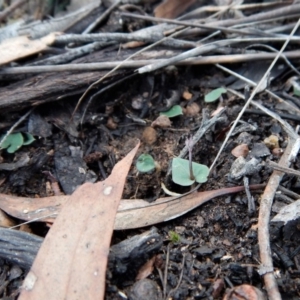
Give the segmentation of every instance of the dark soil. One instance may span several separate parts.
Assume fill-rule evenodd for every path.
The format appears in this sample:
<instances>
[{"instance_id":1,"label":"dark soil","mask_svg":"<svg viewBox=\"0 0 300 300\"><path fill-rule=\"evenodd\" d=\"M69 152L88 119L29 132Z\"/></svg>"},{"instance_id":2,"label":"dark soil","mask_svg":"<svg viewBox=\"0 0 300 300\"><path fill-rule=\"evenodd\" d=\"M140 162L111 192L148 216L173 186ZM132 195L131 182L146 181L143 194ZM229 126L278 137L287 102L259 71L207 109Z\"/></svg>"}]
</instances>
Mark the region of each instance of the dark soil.
<instances>
[{"instance_id":1,"label":"dark soil","mask_svg":"<svg viewBox=\"0 0 300 300\"><path fill-rule=\"evenodd\" d=\"M142 142L136 157L143 153L151 154L157 163L157 170L149 174L140 174L133 164L128 176L122 199L143 199L151 202L166 195L161 186L163 182L171 192L187 193L192 187L182 187L172 182L171 176L167 175L172 158L178 156L188 137L194 135L204 118L208 118L220 106L227 108L220 119L193 148L193 161L210 166L217 154L231 125L244 105L244 100L229 92L223 95L223 100L209 104L204 102L204 96L213 89L221 86L225 79L229 80L229 76L213 66L208 66L178 67L160 70L151 74L134 76L108 89L88 104L89 98L102 88L127 76L130 72L120 71L101 86L93 90L71 120L72 113L83 91L74 89L74 95L69 95L62 101L50 102L38 106L24 122L13 131L18 132L30 132L37 138L31 145L21 147L14 155L2 150L0 158L2 163L16 162L24 153L30 157L30 164L14 171L0 171L0 192L26 197L43 197L51 195L55 192L49 188L50 183L57 180L63 193L70 194L80 185L88 181L94 182L103 180L109 175L115 164L133 148L139 138ZM256 207L254 212L249 212L247 198L245 193L218 198L172 221L155 225L164 240L163 246L157 251L155 267L149 278L147 290L134 286L138 269L122 275L108 274L106 299L124 299L123 293L133 299L161 299L163 293L171 299L222 299L227 289L243 284L249 284L264 292L264 281L259 273L260 261L257 234L257 220L261 193L253 192ZM286 149L287 136L279 123L265 115L259 115L253 110L249 110L244 115L235 133L229 141L206 183L202 184L199 191L212 190L232 186L243 185L243 179L235 180L229 175L231 167L236 158L230 153L236 146L245 143L250 149L247 160L254 156L250 151L258 144L264 144L264 140L273 133L279 137L279 148ZM286 225L274 223L270 224L272 255L278 285L283 299L300 299L300 276L299 225L296 221ZM4 258L1 262L0 291L3 299L17 299L18 290L27 271L8 264ZM171 98L173 91L179 94L177 103L183 108L183 115L171 118L172 126L168 128L156 127L152 130L151 124L167 106L167 99ZM21 108L0 112L1 133L5 133L29 108L25 106ZM295 115L279 107L278 102L261 92L255 99L277 113L284 113L290 125L296 127L299 121L289 119ZM273 170L265 164L262 169L249 177L250 184L266 183ZM286 69L271 82L270 90L281 92L290 71ZM295 193L299 192L299 179L294 175L285 175L281 185ZM150 229L142 229L114 232L113 244ZM42 222L27 226L32 233L45 236L48 229ZM262 164L268 159L277 162L279 158L271 148L267 154L261 153L255 155ZM284 202L278 194L278 199L274 199L273 216ZM251 63L228 65L232 70L247 69ZM165 291L159 274L164 274L168 255L169 259L167 267ZM291 168L300 169L299 159L292 163ZM191 100L184 99L184 92L191 93ZM4 81L1 88L5 89L11 84ZM85 169L84 176L77 172L78 168ZM178 240L171 233L176 231ZM23 81L32 80L29 75Z\"/></svg>"}]
</instances>

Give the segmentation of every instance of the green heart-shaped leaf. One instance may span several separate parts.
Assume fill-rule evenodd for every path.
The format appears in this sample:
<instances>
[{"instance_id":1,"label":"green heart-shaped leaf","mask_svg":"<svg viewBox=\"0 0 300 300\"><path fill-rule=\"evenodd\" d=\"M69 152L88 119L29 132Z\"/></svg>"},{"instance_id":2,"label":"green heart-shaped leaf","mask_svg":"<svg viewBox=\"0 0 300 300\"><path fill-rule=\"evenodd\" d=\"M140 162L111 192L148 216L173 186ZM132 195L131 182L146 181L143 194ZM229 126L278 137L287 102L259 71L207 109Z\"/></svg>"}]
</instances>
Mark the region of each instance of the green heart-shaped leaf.
<instances>
[{"instance_id":1,"label":"green heart-shaped leaf","mask_svg":"<svg viewBox=\"0 0 300 300\"><path fill-rule=\"evenodd\" d=\"M204 99L206 103L213 102L217 100L222 94L227 92L228 91L224 88L218 88L216 89L215 89L210 92L207 95L206 94Z\"/></svg>"},{"instance_id":2,"label":"green heart-shaped leaf","mask_svg":"<svg viewBox=\"0 0 300 300\"><path fill-rule=\"evenodd\" d=\"M155 168L155 162L152 156L148 154L141 154L138 158L136 163L136 167L139 172L141 173L145 173L153 171Z\"/></svg>"},{"instance_id":3,"label":"green heart-shaped leaf","mask_svg":"<svg viewBox=\"0 0 300 300\"><path fill-rule=\"evenodd\" d=\"M17 151L23 144L24 139L21 133L12 133L7 137L1 145L2 150L3 149L7 149L8 154L9 153L13 153Z\"/></svg>"},{"instance_id":4,"label":"green heart-shaped leaf","mask_svg":"<svg viewBox=\"0 0 300 300\"><path fill-rule=\"evenodd\" d=\"M193 162L192 161L192 166L193 174L195 179L194 180L190 178L189 161L181 158L173 158L172 163L172 178L173 182L182 186L187 186L191 185L196 181L200 183L203 183L207 181L207 177L209 173L209 169L207 166Z\"/></svg>"},{"instance_id":5,"label":"green heart-shaped leaf","mask_svg":"<svg viewBox=\"0 0 300 300\"><path fill-rule=\"evenodd\" d=\"M168 111L162 112L161 111L160 115L164 115L170 118L175 117L179 115L180 115L184 114L182 113L182 109L180 105L176 105L172 107Z\"/></svg>"}]
</instances>

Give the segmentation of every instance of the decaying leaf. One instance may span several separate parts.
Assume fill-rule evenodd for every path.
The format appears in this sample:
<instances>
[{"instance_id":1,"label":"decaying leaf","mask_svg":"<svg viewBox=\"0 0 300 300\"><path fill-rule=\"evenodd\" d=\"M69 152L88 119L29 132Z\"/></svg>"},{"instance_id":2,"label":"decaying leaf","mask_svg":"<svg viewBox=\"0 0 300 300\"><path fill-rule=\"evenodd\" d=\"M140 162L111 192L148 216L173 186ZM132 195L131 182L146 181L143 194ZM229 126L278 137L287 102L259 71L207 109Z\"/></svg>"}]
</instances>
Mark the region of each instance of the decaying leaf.
<instances>
[{"instance_id":1,"label":"decaying leaf","mask_svg":"<svg viewBox=\"0 0 300 300\"><path fill-rule=\"evenodd\" d=\"M24 281L20 297L21 300L30 299L103 299L105 288L105 274L110 243L113 230L115 216L122 194L126 177L139 145L137 145L123 160L117 163L109 177L104 181L95 184L87 183L79 187L69 198L46 237L30 270Z\"/></svg>"},{"instance_id":2,"label":"decaying leaf","mask_svg":"<svg viewBox=\"0 0 300 300\"><path fill-rule=\"evenodd\" d=\"M196 1L194 0L184 0L186 1L178 0L165 0L164 2L157 6L154 12L155 13L155 17L167 18L171 19L175 18L182 13L190 6Z\"/></svg>"},{"instance_id":3,"label":"decaying leaf","mask_svg":"<svg viewBox=\"0 0 300 300\"><path fill-rule=\"evenodd\" d=\"M180 197L166 197L157 199L154 203L149 203L141 199L129 200L124 200L120 202L115 222L114 230L120 230L143 227L159 223L173 219L182 215L210 200L216 197L232 193L236 193L244 190L243 186L227 188L209 191L194 193ZM39 199L29 198L16 197L0 194L0 208L10 215L23 220L30 220L43 217L42 221L46 221L53 222L61 209L62 205L68 200L70 196L59 196L47 197ZM258 189L263 187L263 185L254 185L249 188Z\"/></svg>"}]
</instances>

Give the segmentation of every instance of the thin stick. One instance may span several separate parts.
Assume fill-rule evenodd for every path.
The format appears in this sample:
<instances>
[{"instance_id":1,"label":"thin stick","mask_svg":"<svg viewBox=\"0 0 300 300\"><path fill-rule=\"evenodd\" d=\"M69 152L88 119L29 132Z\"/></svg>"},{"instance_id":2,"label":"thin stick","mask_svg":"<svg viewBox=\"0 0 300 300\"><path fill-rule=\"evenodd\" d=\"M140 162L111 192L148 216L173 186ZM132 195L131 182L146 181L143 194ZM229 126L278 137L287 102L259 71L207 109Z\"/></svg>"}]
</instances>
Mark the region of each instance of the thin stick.
<instances>
[{"instance_id":1,"label":"thin stick","mask_svg":"<svg viewBox=\"0 0 300 300\"><path fill-rule=\"evenodd\" d=\"M15 10L19 7L23 5L28 1L26 0L21 0L17 1L11 4L11 5L1 12L0 13L0 22L1 22L7 17Z\"/></svg>"},{"instance_id":2,"label":"thin stick","mask_svg":"<svg viewBox=\"0 0 300 300\"><path fill-rule=\"evenodd\" d=\"M286 57L283 52L281 57L290 68L299 76L300 76L300 73ZM252 48L255 47L261 47L266 48L276 53L278 53L278 50L271 46L262 44L253 44L255 45L251 45L251 49ZM247 47L249 48L245 48L248 49L250 48L250 47ZM294 25L295 27L295 24Z\"/></svg>"},{"instance_id":3,"label":"thin stick","mask_svg":"<svg viewBox=\"0 0 300 300\"><path fill-rule=\"evenodd\" d=\"M137 72L141 74L151 72L186 59L197 56L205 54L218 48L227 46L239 43L248 42L254 43L255 42L262 42L273 41L281 42L286 41L286 37L273 37L271 38L244 38L226 39L199 46L193 49L184 52L178 55L166 60L162 63L158 64L150 64L138 69ZM299 40L299 37L292 37L288 40ZM279 57L283 53L279 53L280 55L276 55Z\"/></svg>"},{"instance_id":4,"label":"thin stick","mask_svg":"<svg viewBox=\"0 0 300 300\"><path fill-rule=\"evenodd\" d=\"M279 2L263 3L243 4L234 5L233 8L237 10L245 10L262 9L271 7L275 6L284 6L288 5L293 4L293 1L285 1L283 2ZM227 7L229 6L218 6L215 5L211 6L206 6L198 8L184 15L185 18L190 17L188 18L193 18L193 16L203 12L217 12L222 11L229 8Z\"/></svg>"},{"instance_id":5,"label":"thin stick","mask_svg":"<svg viewBox=\"0 0 300 300\"><path fill-rule=\"evenodd\" d=\"M281 55L292 37L298 28L300 24L300 19L299 19L293 30L286 40L279 52L277 54L275 58L270 66L255 88L252 92L249 98L233 124L229 132L226 137L224 142L221 147L212 165L211 166L210 171L213 168L219 158L219 157L228 141L231 135L237 124L243 115L245 111L256 94L260 87L267 78L267 77Z\"/></svg>"},{"instance_id":6,"label":"thin stick","mask_svg":"<svg viewBox=\"0 0 300 300\"><path fill-rule=\"evenodd\" d=\"M255 82L241 75L236 73L225 67L218 64L216 64L217 67L230 74L235 76L240 79L246 82L252 86L257 87L258 84ZM289 108L291 111L299 115L300 113L300 109L290 104L278 96L268 89L263 90L270 95L272 97L280 102L284 102ZM253 104L256 106L259 104L255 103ZM243 97L242 97L243 99L245 98ZM263 107L262 105L261 107Z\"/></svg>"},{"instance_id":7,"label":"thin stick","mask_svg":"<svg viewBox=\"0 0 300 300\"><path fill-rule=\"evenodd\" d=\"M79 106L86 95L91 89L100 83L106 78L110 75L115 71L119 69L123 64L125 62L129 60L135 56L147 50L152 48L157 45L170 38L171 37L175 36L182 32L186 30L186 28L175 33L168 37L166 37L138 51L131 55L123 61L121 62L114 68L103 76L98 80L90 85L83 94L78 101L76 106L72 114L72 118L73 118Z\"/></svg>"},{"instance_id":8,"label":"thin stick","mask_svg":"<svg viewBox=\"0 0 300 300\"><path fill-rule=\"evenodd\" d=\"M189 22L186 21L172 20L164 18L153 17L149 16L139 15L131 13L122 13L121 16L134 18L137 19L147 20L157 22L164 22L164 23L180 25L194 27L196 28L200 28L210 30L217 30L222 32L235 33L241 34L243 35L247 34L248 35L257 35L270 36L270 35L262 33L252 32L248 30L243 30L231 28L216 26L212 26L208 25Z\"/></svg>"},{"instance_id":9,"label":"thin stick","mask_svg":"<svg viewBox=\"0 0 300 300\"><path fill-rule=\"evenodd\" d=\"M282 166L281 165L277 163L272 161L268 161L267 164L267 166L269 166L276 170L283 172L287 174L295 175L299 177L300 177L300 172L290 168Z\"/></svg>"},{"instance_id":10,"label":"thin stick","mask_svg":"<svg viewBox=\"0 0 300 300\"><path fill-rule=\"evenodd\" d=\"M166 258L164 274L163 287L163 299L166 299L166 295L167 279L168 269L170 253L170 242L167 247L167 251Z\"/></svg>"},{"instance_id":11,"label":"thin stick","mask_svg":"<svg viewBox=\"0 0 300 300\"><path fill-rule=\"evenodd\" d=\"M92 23L81 33L85 34L88 33L92 31L107 17L108 17L109 14L120 4L121 0L117 0L101 15Z\"/></svg>"},{"instance_id":12,"label":"thin stick","mask_svg":"<svg viewBox=\"0 0 300 300\"><path fill-rule=\"evenodd\" d=\"M163 63L166 59L150 59L148 60L137 60L119 61L115 61L75 64L50 65L32 66L16 67L2 68L0 71L0 75L26 74L31 73L59 72L70 71L80 71L84 72L104 70L108 70L114 68L122 63L119 69L126 69L142 67L151 64ZM175 65L184 66L195 65L218 64L235 63L242 62L274 59L276 55L275 53L269 53L264 52L260 53L251 53L228 55L219 55L207 56L196 58L192 58L175 63ZM292 59L299 58L300 54L299 49L294 51L290 51L284 52L280 58L284 60L284 57Z\"/></svg>"},{"instance_id":13,"label":"thin stick","mask_svg":"<svg viewBox=\"0 0 300 300\"><path fill-rule=\"evenodd\" d=\"M212 22L209 24L212 26L217 26L226 27L233 26L239 24L247 24L251 22L258 21L264 21L271 18L281 17L284 16L285 18L292 14L299 14L300 12L300 3L295 3L297 4L294 4L279 8L265 12L254 14L250 16L237 19L231 18L232 19L223 20ZM188 31L187 34L196 35L202 34L206 32L208 30L195 28Z\"/></svg>"},{"instance_id":14,"label":"thin stick","mask_svg":"<svg viewBox=\"0 0 300 300\"><path fill-rule=\"evenodd\" d=\"M168 296L164 299L172 299L171 297L178 289L182 281L184 271L184 267L185 263L186 255L187 254L183 253L182 264L182 268L178 282L175 288L171 290L168 294Z\"/></svg>"}]
</instances>

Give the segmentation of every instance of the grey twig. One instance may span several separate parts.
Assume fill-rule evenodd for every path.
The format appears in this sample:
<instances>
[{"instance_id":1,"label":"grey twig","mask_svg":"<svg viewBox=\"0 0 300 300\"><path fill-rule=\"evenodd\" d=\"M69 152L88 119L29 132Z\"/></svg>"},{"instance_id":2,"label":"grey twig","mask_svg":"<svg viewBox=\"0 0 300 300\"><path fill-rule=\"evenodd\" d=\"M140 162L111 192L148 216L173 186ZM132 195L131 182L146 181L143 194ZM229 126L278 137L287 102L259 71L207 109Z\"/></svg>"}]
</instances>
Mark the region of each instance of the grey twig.
<instances>
[{"instance_id":1,"label":"grey twig","mask_svg":"<svg viewBox=\"0 0 300 300\"><path fill-rule=\"evenodd\" d=\"M151 32L151 27L131 33L106 33L84 34L67 34L55 37L55 43L59 44L78 43L103 42L101 43L108 42L123 43L127 42L138 41L146 43L153 43L158 41L165 37L162 32ZM163 45L178 48L192 48L196 46L196 43L188 41L170 38L165 40L160 43Z\"/></svg>"},{"instance_id":2,"label":"grey twig","mask_svg":"<svg viewBox=\"0 0 300 300\"><path fill-rule=\"evenodd\" d=\"M228 39L222 40L199 46L193 49L184 52L165 61L161 63L154 64L150 64L141 68L136 71L141 74L151 72L159 69L176 63L180 61L201 55L205 54L216 49L220 47L231 45L238 43L249 42L253 43L256 42L265 42L269 41L278 42L282 42L286 41L286 37L275 37L277 38L271 37L273 38L244 38ZM300 41L299 37L292 37L291 40L295 40Z\"/></svg>"},{"instance_id":3,"label":"grey twig","mask_svg":"<svg viewBox=\"0 0 300 300\"><path fill-rule=\"evenodd\" d=\"M274 171L270 178L263 194L261 198L259 214L258 221L258 238L260 255L261 263L265 270L271 270L263 275L264 280L269 299L276 300L281 300L281 297L276 282L273 271L273 266L270 243L269 232L269 228L270 214L273 201L276 191L284 174L283 172L278 171ZM295 139L291 136L287 147L279 162L279 165L284 166L289 166L290 162L294 160L296 157L300 147L300 138Z\"/></svg>"},{"instance_id":4,"label":"grey twig","mask_svg":"<svg viewBox=\"0 0 300 300\"><path fill-rule=\"evenodd\" d=\"M247 196L248 204L248 212L249 214L253 214L254 211L255 213L255 204L253 196L251 194L249 187L249 178L246 176L243 177L243 178L245 190Z\"/></svg>"},{"instance_id":5,"label":"grey twig","mask_svg":"<svg viewBox=\"0 0 300 300\"><path fill-rule=\"evenodd\" d=\"M95 29L98 25L99 24L117 7L121 2L121 0L117 0L102 14L92 23L82 32L84 34L89 33Z\"/></svg>"},{"instance_id":6,"label":"grey twig","mask_svg":"<svg viewBox=\"0 0 300 300\"><path fill-rule=\"evenodd\" d=\"M18 0L11 4L11 5L1 12L0 13L0 22L2 21L8 16L15 10L19 7L23 5L28 1L26 0Z\"/></svg>"},{"instance_id":7,"label":"grey twig","mask_svg":"<svg viewBox=\"0 0 300 300\"><path fill-rule=\"evenodd\" d=\"M96 50L103 45L109 45L96 42L69 51L69 52L52 57L27 65L28 66L3 68L0 71L0 75L37 73L54 72L77 71L87 72L91 71L106 70L114 68L122 63L119 69L126 68L136 68L151 64L162 63L169 58L165 58L136 60L118 61L113 61L89 63L69 64L60 64L80 56L87 52ZM228 55L216 55L193 58L176 63L175 65L198 65L240 62L275 59L276 53L263 53L251 53ZM294 51L288 51L284 53L284 57L295 58L300 58L300 53L299 49ZM247 80L244 76L239 78L249 83L255 84L257 83ZM59 64L61 65L53 66L55 64ZM230 70L226 68L228 73ZM224 71L226 69L222 67ZM272 97L275 94L271 94Z\"/></svg>"},{"instance_id":8,"label":"grey twig","mask_svg":"<svg viewBox=\"0 0 300 300\"><path fill-rule=\"evenodd\" d=\"M68 50L66 53L61 54L53 56L50 57L27 65L23 68L27 68L29 66L37 66L56 65L66 63L84 55L95 51L108 46L114 44L114 42L95 42L83 46ZM71 64L67 64L64 69L66 71Z\"/></svg>"}]
</instances>

